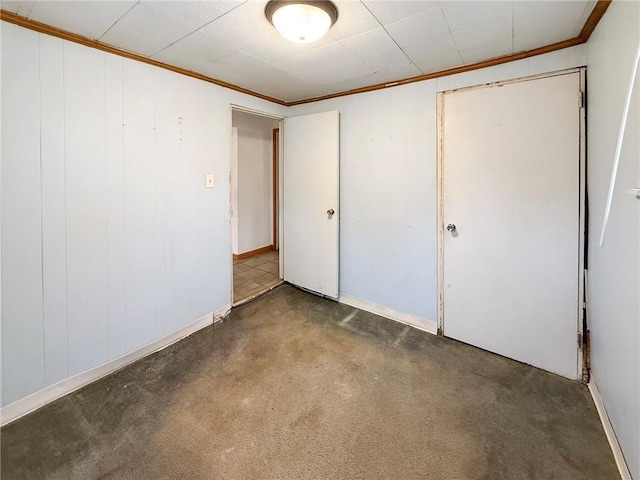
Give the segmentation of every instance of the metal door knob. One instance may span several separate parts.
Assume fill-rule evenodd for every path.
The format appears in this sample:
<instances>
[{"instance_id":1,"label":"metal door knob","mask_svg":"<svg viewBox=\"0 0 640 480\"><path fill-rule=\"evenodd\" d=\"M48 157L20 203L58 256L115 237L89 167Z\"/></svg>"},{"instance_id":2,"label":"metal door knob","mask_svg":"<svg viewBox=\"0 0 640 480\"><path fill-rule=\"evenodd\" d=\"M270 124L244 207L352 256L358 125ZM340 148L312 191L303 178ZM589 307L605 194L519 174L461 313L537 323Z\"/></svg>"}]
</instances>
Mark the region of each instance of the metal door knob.
<instances>
[{"instance_id":1,"label":"metal door knob","mask_svg":"<svg viewBox=\"0 0 640 480\"><path fill-rule=\"evenodd\" d=\"M447 227L446 227L449 232L452 232L456 230L456 228L455 224L448 224Z\"/></svg>"},{"instance_id":2,"label":"metal door knob","mask_svg":"<svg viewBox=\"0 0 640 480\"><path fill-rule=\"evenodd\" d=\"M334 209L328 209L330 210L326 210L328 211L326 212L328 216L333 216L335 212Z\"/></svg>"}]
</instances>

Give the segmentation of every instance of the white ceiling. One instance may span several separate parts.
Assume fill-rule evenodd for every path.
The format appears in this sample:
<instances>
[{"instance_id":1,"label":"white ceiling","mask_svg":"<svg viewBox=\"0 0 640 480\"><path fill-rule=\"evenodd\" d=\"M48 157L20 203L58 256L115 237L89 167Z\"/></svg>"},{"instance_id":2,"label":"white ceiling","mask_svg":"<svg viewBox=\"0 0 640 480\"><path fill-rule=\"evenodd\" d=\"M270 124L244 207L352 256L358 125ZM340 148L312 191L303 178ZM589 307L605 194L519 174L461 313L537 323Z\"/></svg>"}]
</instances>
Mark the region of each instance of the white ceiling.
<instances>
[{"instance_id":1,"label":"white ceiling","mask_svg":"<svg viewBox=\"0 0 640 480\"><path fill-rule=\"evenodd\" d=\"M339 11L339 19L326 36L314 43L305 45L293 44L280 37L264 16L265 0L164 1L160 0L118 1L7 1L1 0L2 9L62 29L285 101L294 101L397 80L459 66L538 47L577 37L597 0L477 1L447 1L333 0Z\"/></svg>"}]
</instances>

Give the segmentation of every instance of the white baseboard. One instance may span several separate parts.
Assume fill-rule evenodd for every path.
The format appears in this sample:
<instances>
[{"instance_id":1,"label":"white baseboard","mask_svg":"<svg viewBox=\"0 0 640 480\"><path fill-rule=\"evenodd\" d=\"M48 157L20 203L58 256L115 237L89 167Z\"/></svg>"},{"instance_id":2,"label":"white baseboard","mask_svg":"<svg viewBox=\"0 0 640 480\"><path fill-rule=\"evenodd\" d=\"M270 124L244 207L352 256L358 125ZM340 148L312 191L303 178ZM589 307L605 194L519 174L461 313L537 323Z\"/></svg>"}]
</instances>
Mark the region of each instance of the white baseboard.
<instances>
[{"instance_id":1,"label":"white baseboard","mask_svg":"<svg viewBox=\"0 0 640 480\"><path fill-rule=\"evenodd\" d=\"M230 303L223 307L213 313L213 322L216 322L223 319L224 318L229 314L232 308L232 304Z\"/></svg>"},{"instance_id":2,"label":"white baseboard","mask_svg":"<svg viewBox=\"0 0 640 480\"><path fill-rule=\"evenodd\" d=\"M588 385L591 395L593 399L606 435L611 448L622 480L633 480L623 455L622 451L607 413L595 379L591 373L590 381Z\"/></svg>"},{"instance_id":3,"label":"white baseboard","mask_svg":"<svg viewBox=\"0 0 640 480\"><path fill-rule=\"evenodd\" d=\"M227 305L215 312L207 314L194 322L184 327L133 351L86 371L67 378L0 408L0 425L5 425L57 399L91 383L129 364L146 356L161 350L224 317L231 310L231 305Z\"/></svg>"},{"instance_id":4,"label":"white baseboard","mask_svg":"<svg viewBox=\"0 0 640 480\"><path fill-rule=\"evenodd\" d=\"M433 334L437 334L437 322L432 320L428 320L412 314L400 312L389 307L384 306L348 295L340 294L338 299L340 303L343 303L390 319L416 328Z\"/></svg>"}]
</instances>

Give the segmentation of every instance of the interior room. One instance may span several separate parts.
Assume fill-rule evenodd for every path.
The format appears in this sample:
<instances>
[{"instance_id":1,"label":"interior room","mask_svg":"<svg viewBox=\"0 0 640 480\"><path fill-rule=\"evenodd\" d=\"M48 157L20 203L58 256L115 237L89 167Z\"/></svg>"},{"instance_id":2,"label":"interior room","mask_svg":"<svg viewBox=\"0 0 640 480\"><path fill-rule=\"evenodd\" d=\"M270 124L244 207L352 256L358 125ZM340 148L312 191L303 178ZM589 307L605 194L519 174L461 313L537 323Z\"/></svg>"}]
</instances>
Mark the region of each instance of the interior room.
<instances>
[{"instance_id":1,"label":"interior room","mask_svg":"<svg viewBox=\"0 0 640 480\"><path fill-rule=\"evenodd\" d=\"M346 0L318 1L87 1L1 0L1 81L0 260L1 292L0 471L3 478L108 478L627 479L640 480L640 2L633 0L436 1Z\"/></svg>"}]
</instances>

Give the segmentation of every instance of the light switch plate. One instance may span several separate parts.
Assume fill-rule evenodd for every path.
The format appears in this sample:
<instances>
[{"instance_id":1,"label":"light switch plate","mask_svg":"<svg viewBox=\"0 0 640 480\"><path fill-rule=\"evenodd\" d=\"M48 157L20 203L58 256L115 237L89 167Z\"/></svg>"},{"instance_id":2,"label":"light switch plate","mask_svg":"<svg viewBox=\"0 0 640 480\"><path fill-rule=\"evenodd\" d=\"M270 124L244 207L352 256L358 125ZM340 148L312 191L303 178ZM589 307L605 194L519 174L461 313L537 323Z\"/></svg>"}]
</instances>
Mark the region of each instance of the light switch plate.
<instances>
[{"instance_id":1,"label":"light switch plate","mask_svg":"<svg viewBox=\"0 0 640 480\"><path fill-rule=\"evenodd\" d=\"M214 188L214 175L212 174L207 174L206 176L205 185L206 183L206 188Z\"/></svg>"}]
</instances>

